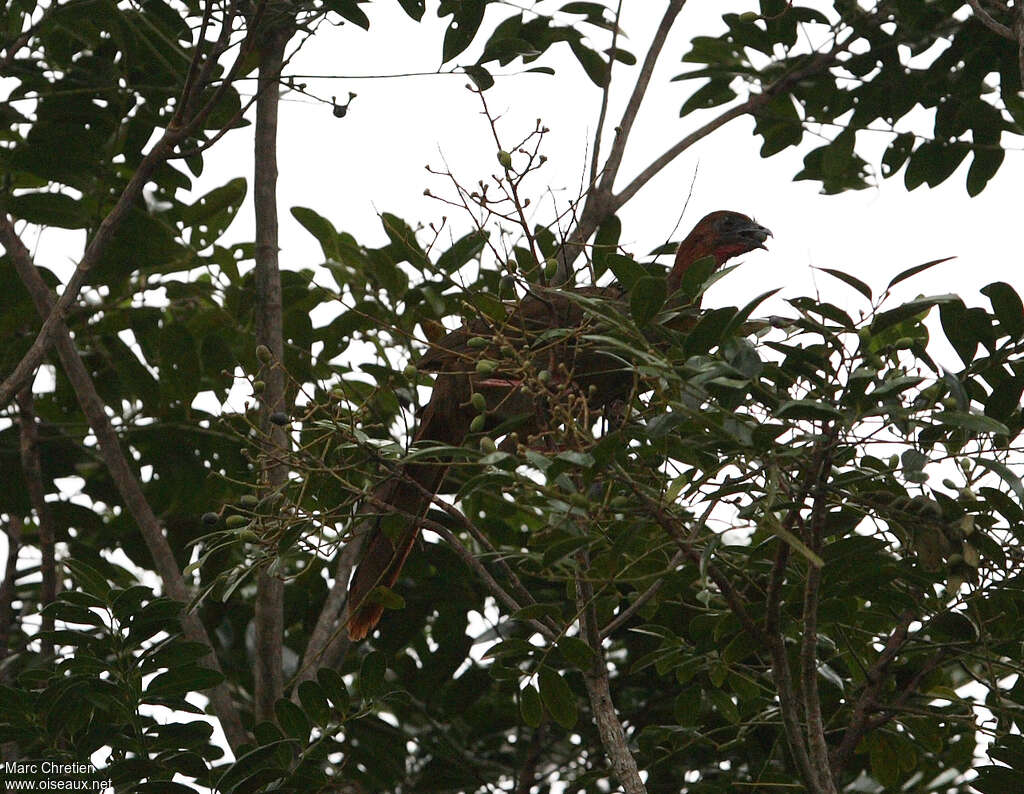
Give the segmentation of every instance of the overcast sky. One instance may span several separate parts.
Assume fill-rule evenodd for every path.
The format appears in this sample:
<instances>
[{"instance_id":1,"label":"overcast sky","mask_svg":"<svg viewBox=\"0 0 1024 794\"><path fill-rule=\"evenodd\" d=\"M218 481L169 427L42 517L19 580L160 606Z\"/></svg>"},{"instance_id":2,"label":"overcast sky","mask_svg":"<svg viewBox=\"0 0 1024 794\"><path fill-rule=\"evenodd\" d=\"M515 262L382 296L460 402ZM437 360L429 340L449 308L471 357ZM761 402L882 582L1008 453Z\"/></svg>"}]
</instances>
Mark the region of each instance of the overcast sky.
<instances>
[{"instance_id":1,"label":"overcast sky","mask_svg":"<svg viewBox=\"0 0 1024 794\"><path fill-rule=\"evenodd\" d=\"M752 215L775 232L769 251L747 255L742 269L713 288L707 305L739 304L765 290L781 286L789 297L820 287L831 300L853 309L859 296L826 275L812 272L811 265L844 268L880 290L899 270L941 256L959 257L907 283L905 293L959 291L969 302L989 306L976 290L997 278L1022 287L1020 247L1022 152L1010 150L998 175L978 198L969 199L963 183L970 158L939 189L904 190L902 174L867 190L823 197L816 183L792 181L807 150L821 143L807 136L808 145L765 160L758 155L761 139L752 135L753 121L745 117L734 121L682 155L652 181L621 212L624 246L642 256L667 239L696 173L693 195L677 238L707 211L729 207ZM386 242L376 212L391 211L413 222L437 222L445 213L457 237L470 229L468 219L422 195L425 188L442 193L444 181L425 172L426 163L440 168L443 156L465 185L497 170L496 150L477 98L467 90L465 76L442 75L393 79L303 80L320 96L359 94L345 119L334 119L329 106L291 93L282 104L280 153L283 265L306 266L320 261L319 247L286 212L293 205L311 206L366 244ZM533 74L501 78L487 96L491 111L502 115L501 130L510 142L522 138L539 117L551 131L544 142L549 164L531 182L540 194L550 185L564 204L577 193L597 119L601 92L584 75L564 45L558 45L541 62L557 65L556 77ZM290 72L321 75L372 75L436 70L444 27L431 2L422 24L407 19L395 1L368 5L373 26L368 34L351 25L318 33L293 62ZM617 188L621 187L654 158L720 109L679 119L679 108L699 83L669 81L690 66L679 62L692 36L720 34L722 11L749 8L750 3L692 0L686 4L667 43L630 141ZM622 23L627 38L619 42L641 60L665 5L647 0L625 0ZM250 171L247 130L211 152L202 184L209 187ZM608 117L610 130L621 113L638 69L616 67ZM862 132L858 140L874 147L876 166L889 136ZM244 210L230 233L251 240L251 210ZM489 14L483 31L513 10L500 4ZM474 62L485 36L457 61ZM551 222L550 201L534 220Z\"/></svg>"}]
</instances>

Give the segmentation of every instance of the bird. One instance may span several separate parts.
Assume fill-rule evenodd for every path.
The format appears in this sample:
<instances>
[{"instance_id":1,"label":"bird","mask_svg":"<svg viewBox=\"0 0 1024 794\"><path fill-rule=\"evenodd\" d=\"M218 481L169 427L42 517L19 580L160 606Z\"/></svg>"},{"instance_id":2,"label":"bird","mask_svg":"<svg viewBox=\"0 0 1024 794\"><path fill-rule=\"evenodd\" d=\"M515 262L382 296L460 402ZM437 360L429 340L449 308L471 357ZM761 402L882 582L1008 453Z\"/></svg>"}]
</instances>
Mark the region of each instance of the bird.
<instances>
[{"instance_id":1,"label":"bird","mask_svg":"<svg viewBox=\"0 0 1024 794\"><path fill-rule=\"evenodd\" d=\"M605 287L533 288L527 296L509 306L507 315L501 323L485 318L474 319L435 342L417 364L417 370L437 373L430 399L420 413L412 442L459 446L470 434L474 419L486 405L487 429L518 418L518 433L525 438L544 424L543 403L522 386L523 355L511 363L502 362L503 353L528 350L526 365L557 373L584 394L597 410L629 395L634 375L620 358L568 342L531 346L540 334L553 329L576 329L589 320L580 298L621 299L625 291L619 284ZM447 466L440 462L407 462L375 489L368 508L371 513L363 554L349 585L347 600L349 638L355 642L366 637L379 623L385 607L373 592L376 587L393 588L421 530L420 523L445 479ZM716 268L735 256L763 248L771 232L744 214L721 209L704 216L678 246L674 262L665 280L669 296L679 290L686 272L696 262L712 256ZM400 515L405 522L398 532L383 530L380 519L389 512Z\"/></svg>"}]
</instances>

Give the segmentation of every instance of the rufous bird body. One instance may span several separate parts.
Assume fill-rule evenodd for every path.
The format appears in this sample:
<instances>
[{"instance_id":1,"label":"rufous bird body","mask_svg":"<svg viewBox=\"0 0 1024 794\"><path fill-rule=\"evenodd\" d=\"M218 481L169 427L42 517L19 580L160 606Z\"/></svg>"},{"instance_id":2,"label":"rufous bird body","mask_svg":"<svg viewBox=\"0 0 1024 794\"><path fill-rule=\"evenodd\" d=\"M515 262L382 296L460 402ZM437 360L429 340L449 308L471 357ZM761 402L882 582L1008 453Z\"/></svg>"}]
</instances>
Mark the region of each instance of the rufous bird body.
<instances>
[{"instance_id":1,"label":"rufous bird body","mask_svg":"<svg viewBox=\"0 0 1024 794\"><path fill-rule=\"evenodd\" d=\"M478 411L471 404L471 396L478 391L486 399L488 422L491 427L516 417L527 426L518 428L523 438L543 424L538 416L531 422L529 415L545 408L521 388L523 360L515 364L501 362L500 347L521 349L545 331L558 328L578 328L589 320L577 296L612 299L621 298L624 291L620 286L575 288L571 290L539 288L515 304L501 324L479 319L452 332L433 345L417 364L421 370L438 372L431 397L422 412L412 441L459 446L470 433L470 426ZM376 586L393 587L419 535L421 520L441 487L448 468L441 462L408 463L375 490L369 509L384 514L388 505L409 523L394 541L380 528L379 518L369 526L364 554L351 582L347 598L349 636L355 641L363 638L379 623L384 607L371 594ZM544 347L525 364L560 373L586 394L592 407L598 409L628 397L633 381L633 372L625 370L620 359L570 343ZM713 256L717 267L737 255L762 247L770 232L743 214L719 210L704 217L680 245L666 282L669 293L677 291L689 266L707 256ZM476 363L482 359L498 360L496 371L477 374ZM473 338L486 339L483 348L470 344Z\"/></svg>"}]
</instances>

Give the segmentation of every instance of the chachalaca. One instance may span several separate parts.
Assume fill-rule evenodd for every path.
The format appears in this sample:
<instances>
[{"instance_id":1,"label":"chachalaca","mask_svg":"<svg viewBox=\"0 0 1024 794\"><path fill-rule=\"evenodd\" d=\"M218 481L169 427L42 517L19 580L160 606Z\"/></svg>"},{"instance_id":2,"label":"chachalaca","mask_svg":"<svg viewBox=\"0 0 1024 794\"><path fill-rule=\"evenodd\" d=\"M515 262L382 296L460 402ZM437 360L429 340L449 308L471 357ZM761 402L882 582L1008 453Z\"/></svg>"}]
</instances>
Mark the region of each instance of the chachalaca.
<instances>
[{"instance_id":1,"label":"chachalaca","mask_svg":"<svg viewBox=\"0 0 1024 794\"><path fill-rule=\"evenodd\" d=\"M529 418L544 406L521 387L524 366L556 373L573 384L596 410L629 396L634 374L624 369L622 360L571 342L533 345L539 335L552 329L575 329L587 322L587 314L577 297L615 299L624 295L619 285L565 289L535 288L525 297L509 306L508 314L500 324L484 318L470 322L436 342L418 363L418 369L437 372L430 400L421 412L413 441L458 447L470 433L471 425L481 410L473 405L474 393L484 396L488 426L493 427L515 417L522 423L517 429L522 438L543 424L542 417ZM421 529L415 518L422 518L442 485L448 467L442 462L406 463L375 490L369 510L383 514L382 505L394 506L394 512L406 517L409 525L400 531L396 544L381 527L379 518L369 525L365 550L350 585L347 598L349 635L352 640L363 639L379 622L384 608L372 593L376 586L393 587ZM730 211L716 211L704 217L681 243L666 281L669 295L677 291L688 268L697 261L712 255L717 266L740 254L762 247L770 232L745 215ZM502 353L526 348L530 359L503 357ZM494 362L480 368L481 359Z\"/></svg>"}]
</instances>

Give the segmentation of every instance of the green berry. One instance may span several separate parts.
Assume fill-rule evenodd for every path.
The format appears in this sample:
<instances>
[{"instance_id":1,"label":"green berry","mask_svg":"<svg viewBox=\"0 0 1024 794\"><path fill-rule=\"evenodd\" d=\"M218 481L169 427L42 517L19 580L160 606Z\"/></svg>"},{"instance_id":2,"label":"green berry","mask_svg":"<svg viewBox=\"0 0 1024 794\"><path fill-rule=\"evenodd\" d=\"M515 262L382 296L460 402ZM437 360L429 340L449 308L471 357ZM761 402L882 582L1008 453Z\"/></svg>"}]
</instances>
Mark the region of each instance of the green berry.
<instances>
[{"instance_id":1,"label":"green berry","mask_svg":"<svg viewBox=\"0 0 1024 794\"><path fill-rule=\"evenodd\" d=\"M415 365L410 363L404 367L403 374L405 378L411 380L417 376L418 370Z\"/></svg>"},{"instance_id":2,"label":"green berry","mask_svg":"<svg viewBox=\"0 0 1024 794\"><path fill-rule=\"evenodd\" d=\"M247 517L240 515L230 515L225 521L226 526L230 529L236 529L246 525L250 521Z\"/></svg>"},{"instance_id":3,"label":"green berry","mask_svg":"<svg viewBox=\"0 0 1024 794\"><path fill-rule=\"evenodd\" d=\"M495 370L497 366L495 362L487 359L482 359L476 363L476 373L484 376L492 374Z\"/></svg>"},{"instance_id":4,"label":"green berry","mask_svg":"<svg viewBox=\"0 0 1024 794\"><path fill-rule=\"evenodd\" d=\"M485 436L480 439L480 450L488 454L493 453L497 450L495 441L491 437Z\"/></svg>"},{"instance_id":5,"label":"green berry","mask_svg":"<svg viewBox=\"0 0 1024 794\"><path fill-rule=\"evenodd\" d=\"M486 418L482 413L473 418L470 424L470 431L475 433L483 430L486 422Z\"/></svg>"},{"instance_id":6,"label":"green berry","mask_svg":"<svg viewBox=\"0 0 1024 794\"><path fill-rule=\"evenodd\" d=\"M266 345L261 344L256 347L256 357L264 364L270 363L273 357L271 351Z\"/></svg>"},{"instance_id":7,"label":"green berry","mask_svg":"<svg viewBox=\"0 0 1024 794\"><path fill-rule=\"evenodd\" d=\"M480 392L474 392L471 397L471 405L479 412L484 412L487 406L486 399Z\"/></svg>"},{"instance_id":8,"label":"green berry","mask_svg":"<svg viewBox=\"0 0 1024 794\"><path fill-rule=\"evenodd\" d=\"M472 337L467 340L467 346L474 349L481 349L485 347L489 344L489 340L483 337Z\"/></svg>"},{"instance_id":9,"label":"green berry","mask_svg":"<svg viewBox=\"0 0 1024 794\"><path fill-rule=\"evenodd\" d=\"M256 394L262 394L266 387L266 383L261 380L256 380L253 384L253 392Z\"/></svg>"},{"instance_id":10,"label":"green berry","mask_svg":"<svg viewBox=\"0 0 1024 794\"><path fill-rule=\"evenodd\" d=\"M544 274L545 278L549 280L555 277L557 272L558 264L555 259L552 258L545 261Z\"/></svg>"},{"instance_id":11,"label":"green berry","mask_svg":"<svg viewBox=\"0 0 1024 794\"><path fill-rule=\"evenodd\" d=\"M512 168L512 163L511 154L506 151L502 150L497 153L497 158L500 165L507 170Z\"/></svg>"},{"instance_id":12,"label":"green berry","mask_svg":"<svg viewBox=\"0 0 1024 794\"><path fill-rule=\"evenodd\" d=\"M260 500L253 494L244 494L238 500L238 504L243 507L248 508L253 508L257 506Z\"/></svg>"}]
</instances>

